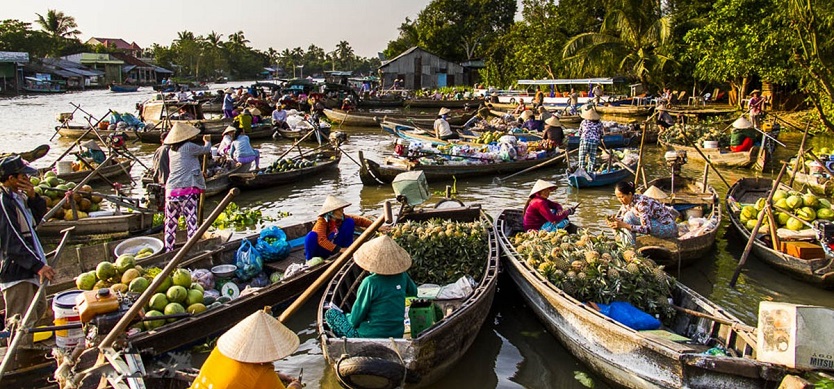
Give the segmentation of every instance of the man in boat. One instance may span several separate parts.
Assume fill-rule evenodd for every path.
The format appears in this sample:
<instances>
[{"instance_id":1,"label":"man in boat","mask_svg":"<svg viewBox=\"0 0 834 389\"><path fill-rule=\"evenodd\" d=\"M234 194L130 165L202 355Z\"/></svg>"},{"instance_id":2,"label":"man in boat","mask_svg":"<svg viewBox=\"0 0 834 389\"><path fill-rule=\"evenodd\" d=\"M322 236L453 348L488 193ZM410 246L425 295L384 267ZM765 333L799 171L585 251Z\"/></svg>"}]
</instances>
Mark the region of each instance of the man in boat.
<instances>
[{"instance_id":1,"label":"man in boat","mask_svg":"<svg viewBox=\"0 0 834 389\"><path fill-rule=\"evenodd\" d=\"M88 158L92 159L95 163L100 164L106 160L106 156L105 154L94 140L88 140L80 145L87 150L80 154L80 157L84 158Z\"/></svg>"},{"instance_id":2,"label":"man in boat","mask_svg":"<svg viewBox=\"0 0 834 389\"><path fill-rule=\"evenodd\" d=\"M493 92L490 94L489 103L493 104L498 103L499 103L498 94L497 92Z\"/></svg>"},{"instance_id":3,"label":"man in boat","mask_svg":"<svg viewBox=\"0 0 834 389\"><path fill-rule=\"evenodd\" d=\"M512 114L517 115L519 115L523 112L527 110L527 107L525 103L523 98L519 98L519 103L513 111Z\"/></svg>"},{"instance_id":4,"label":"man in boat","mask_svg":"<svg viewBox=\"0 0 834 389\"><path fill-rule=\"evenodd\" d=\"M288 117L287 111L284 111L285 105L281 103L276 103L276 109L272 113L272 118L273 126L279 128L285 129L289 129L287 122L287 115Z\"/></svg>"},{"instance_id":5,"label":"man in boat","mask_svg":"<svg viewBox=\"0 0 834 389\"><path fill-rule=\"evenodd\" d=\"M602 87L600 84L596 84L593 89L592 91L594 99L594 103L595 105L599 105L601 101L601 97L602 97L604 92L603 91Z\"/></svg>"},{"instance_id":6,"label":"man in boat","mask_svg":"<svg viewBox=\"0 0 834 389\"><path fill-rule=\"evenodd\" d=\"M433 125L435 133L435 137L442 140L459 139L459 135L454 131L452 130L450 125L447 120L447 114L452 111L446 107L440 109L438 116Z\"/></svg>"},{"instance_id":7,"label":"man in boat","mask_svg":"<svg viewBox=\"0 0 834 389\"><path fill-rule=\"evenodd\" d=\"M7 325L17 316L18 320L22 319L35 297L43 279L52 280L55 274L54 269L47 264L46 257L35 228L47 211L46 202L35 191L29 176L38 174L37 170L29 166L18 155L0 159L0 211L0 274L0 285L6 308ZM36 303L33 320L39 319L46 311L47 305L44 293ZM22 345L32 345L32 336L27 334ZM17 324L26 327L34 326L35 322Z\"/></svg>"},{"instance_id":8,"label":"man in boat","mask_svg":"<svg viewBox=\"0 0 834 389\"><path fill-rule=\"evenodd\" d=\"M344 250L352 244L354 232L357 227L366 228L372 224L371 220L360 216L345 214L344 209L352 204L329 194L319 210L317 219L311 231L305 237L305 256L307 260L316 257L328 257Z\"/></svg>"},{"instance_id":9,"label":"man in boat","mask_svg":"<svg viewBox=\"0 0 834 389\"><path fill-rule=\"evenodd\" d=\"M268 307L249 315L217 339L217 344L201 368L190 389L253 389L261 388L282 389L299 389L303 387L299 380L275 371L273 362L288 356L298 349L300 341L297 335L271 315Z\"/></svg>"},{"instance_id":10,"label":"man in boat","mask_svg":"<svg viewBox=\"0 0 834 389\"><path fill-rule=\"evenodd\" d=\"M751 92L751 98L748 104L749 112L752 124L757 129L761 129L761 118L763 111L765 99L761 97L761 90L756 89Z\"/></svg>"},{"instance_id":11,"label":"man in boat","mask_svg":"<svg viewBox=\"0 0 834 389\"><path fill-rule=\"evenodd\" d=\"M544 93L540 90L538 90L535 95L533 102L533 108L541 107L543 105Z\"/></svg>"},{"instance_id":12,"label":"man in boat","mask_svg":"<svg viewBox=\"0 0 834 389\"><path fill-rule=\"evenodd\" d=\"M576 115L577 113L577 109L578 103L579 93L575 91L575 88L571 88L569 96L570 103L569 106L569 114L572 115Z\"/></svg>"},{"instance_id":13,"label":"man in boat","mask_svg":"<svg viewBox=\"0 0 834 389\"><path fill-rule=\"evenodd\" d=\"M754 128L754 124L742 117L741 117L732 123L733 130L730 136L730 150L734 152L742 152L749 151L753 146L758 135Z\"/></svg>"},{"instance_id":14,"label":"man in boat","mask_svg":"<svg viewBox=\"0 0 834 389\"><path fill-rule=\"evenodd\" d=\"M675 125L675 121L672 117L668 112L665 105L658 105L656 109L658 113L656 121L657 125L664 131L671 127Z\"/></svg>"}]
</instances>

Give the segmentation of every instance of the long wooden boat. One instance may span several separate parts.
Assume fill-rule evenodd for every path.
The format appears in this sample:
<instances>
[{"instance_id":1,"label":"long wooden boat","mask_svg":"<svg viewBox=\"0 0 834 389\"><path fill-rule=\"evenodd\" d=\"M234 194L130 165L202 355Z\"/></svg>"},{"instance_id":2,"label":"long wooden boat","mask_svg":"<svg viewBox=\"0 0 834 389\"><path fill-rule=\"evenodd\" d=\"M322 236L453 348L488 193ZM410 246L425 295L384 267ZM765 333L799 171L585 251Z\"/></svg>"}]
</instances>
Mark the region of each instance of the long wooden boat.
<instances>
[{"instance_id":1,"label":"long wooden boat","mask_svg":"<svg viewBox=\"0 0 834 389\"><path fill-rule=\"evenodd\" d=\"M575 175L569 172L568 173L568 184L572 187L580 188L591 187L598 187L612 185L629 177L633 174L630 172L635 170L637 166L637 160L628 165L628 169L619 166L619 169L609 172L593 174L591 181L582 176ZM611 165L614 166L619 163Z\"/></svg>"},{"instance_id":2,"label":"long wooden boat","mask_svg":"<svg viewBox=\"0 0 834 389\"><path fill-rule=\"evenodd\" d=\"M761 232L752 246L752 254L765 263L793 277L813 285L828 289L834 288L834 258L825 257L806 259L798 258L776 250L761 239L765 235ZM765 178L742 178L732 185L726 199L731 223L746 242L750 238L750 232L740 220L740 204L752 204L761 198L765 198L772 187L773 181ZM790 190L788 186L780 183L779 189ZM811 243L819 244L815 240Z\"/></svg>"},{"instance_id":3,"label":"long wooden boat","mask_svg":"<svg viewBox=\"0 0 834 389\"><path fill-rule=\"evenodd\" d=\"M107 166L101 168L96 175L91 178L90 181L102 180L102 177L107 178L122 176L129 176L133 161L128 159L121 161L110 160ZM88 176L93 170L81 170L75 172L57 175L57 177L66 181L75 182L79 182ZM49 169L41 169L41 174L43 174Z\"/></svg>"},{"instance_id":4,"label":"long wooden boat","mask_svg":"<svg viewBox=\"0 0 834 389\"><path fill-rule=\"evenodd\" d=\"M450 371L472 345L482 324L487 318L495 293L497 282L499 255L498 247L493 231L488 236L489 251L484 274L467 297L455 300L435 300L441 304L445 315L431 327L421 332L414 338L340 338L331 332L324 319L324 312L331 303L345 310L349 310L356 298L357 288L367 273L352 261L345 264L333 278L324 293L317 314L320 342L325 358L342 382L353 378L354 382L364 380L364 376L372 382L406 383L405 387L426 387ZM480 220L489 224L489 219L479 208L471 207L432 210L416 217L420 219L435 218L462 221ZM400 219L410 220L409 215ZM392 370L384 370L385 365Z\"/></svg>"},{"instance_id":5,"label":"long wooden boat","mask_svg":"<svg viewBox=\"0 0 834 389\"><path fill-rule=\"evenodd\" d=\"M332 123L337 123L351 127L373 127L377 126L380 120L394 120L412 123L416 125L431 127L437 118L437 114L428 114L424 113L416 114L386 113L344 111L335 109L325 109L324 113ZM470 118L464 113L453 113L446 120L452 125L462 125Z\"/></svg>"},{"instance_id":6,"label":"long wooden boat","mask_svg":"<svg viewBox=\"0 0 834 389\"><path fill-rule=\"evenodd\" d=\"M561 158L561 154L549 154L545 158L533 159L525 159L506 162L494 162L474 164L450 164L424 165L408 159L391 157L380 163L367 159L360 152L360 179L364 185L377 185L385 183L391 183L398 174L409 171L424 171L427 181L445 181L468 177L485 177L516 172L551 160L555 158Z\"/></svg>"},{"instance_id":7,"label":"long wooden boat","mask_svg":"<svg viewBox=\"0 0 834 389\"><path fill-rule=\"evenodd\" d=\"M241 165L225 171L218 173L213 176L206 179L206 188L203 194L207 197L217 195L225 192L232 187L230 176L237 173L244 173L241 171L242 165Z\"/></svg>"},{"instance_id":8,"label":"long wooden boat","mask_svg":"<svg viewBox=\"0 0 834 389\"><path fill-rule=\"evenodd\" d=\"M479 148L485 145L475 143L468 140L464 137L460 139L441 140L433 136L433 132L424 129L417 126L388 121L381 121L379 124L383 131L395 137L405 139L411 141L417 141L429 145L446 145L450 144L459 145L466 145Z\"/></svg>"},{"instance_id":9,"label":"long wooden boat","mask_svg":"<svg viewBox=\"0 0 834 389\"><path fill-rule=\"evenodd\" d=\"M684 235L674 239L663 239L648 235L639 235L635 241L639 251L653 260L658 264L666 266L667 270L689 266L698 259L706 257L707 253L713 248L721 221L721 209L718 194L712 186L703 187L703 183L687 177L675 176L673 181L671 177L656 179L647 184L662 190L667 194L668 198L660 201L678 211L685 221L701 217L706 220L701 234Z\"/></svg>"},{"instance_id":10,"label":"long wooden boat","mask_svg":"<svg viewBox=\"0 0 834 389\"><path fill-rule=\"evenodd\" d=\"M633 146L633 143L640 143L640 135L633 132L627 132L625 133L608 133L603 135L603 141L608 148L619 148ZM580 142L580 136L572 135L567 137L567 145L569 150L578 149Z\"/></svg>"},{"instance_id":11,"label":"long wooden boat","mask_svg":"<svg viewBox=\"0 0 834 389\"><path fill-rule=\"evenodd\" d=\"M111 92L123 93L128 92L134 92L138 91L139 87L138 85L116 84L112 84L109 88Z\"/></svg>"},{"instance_id":12,"label":"long wooden boat","mask_svg":"<svg viewBox=\"0 0 834 389\"><path fill-rule=\"evenodd\" d=\"M135 131L112 130L104 129L106 130L97 129L88 133L89 126L81 125L74 125L69 124L65 125L59 125L54 128L58 132L59 136L74 139L81 139L83 134L83 139L99 140L99 137L106 138L112 134L118 133L122 133L130 140L138 139L137 132Z\"/></svg>"},{"instance_id":13,"label":"long wooden boat","mask_svg":"<svg viewBox=\"0 0 834 389\"><path fill-rule=\"evenodd\" d=\"M360 108L372 109L375 108L383 108L402 107L405 101L401 98L371 98L369 99L360 99L356 105Z\"/></svg>"},{"instance_id":14,"label":"long wooden boat","mask_svg":"<svg viewBox=\"0 0 834 389\"><path fill-rule=\"evenodd\" d=\"M597 105L595 108L598 113L602 115L631 117L640 116L646 116L650 115L655 106L643 105Z\"/></svg>"},{"instance_id":15,"label":"long wooden boat","mask_svg":"<svg viewBox=\"0 0 834 389\"><path fill-rule=\"evenodd\" d=\"M834 196L834 180L826 176L820 176L806 173L802 171L793 172L793 167L791 164L786 172L787 175L794 175L794 186L800 188L807 188L816 194L828 197Z\"/></svg>"},{"instance_id":16,"label":"long wooden boat","mask_svg":"<svg viewBox=\"0 0 834 389\"><path fill-rule=\"evenodd\" d=\"M229 179L232 185L244 189L264 189L300 181L306 178L313 177L324 172L337 169L341 158L341 153L337 151L330 151L319 153L306 156L300 160L313 162L314 166L282 172L270 173L265 172L264 169L242 173L229 174Z\"/></svg>"},{"instance_id":17,"label":"long wooden boat","mask_svg":"<svg viewBox=\"0 0 834 389\"><path fill-rule=\"evenodd\" d=\"M259 140L270 139L275 132L271 124L264 123L257 125L253 125L252 131L246 134L251 140ZM155 128L149 130L137 131L136 134L142 143L147 143L161 144L161 136L162 130ZM211 141L216 143L222 140L222 131L224 131L226 127L221 128L217 127L210 129L203 129L201 135L211 135ZM227 125L231 125L230 121ZM197 123L199 129L199 123Z\"/></svg>"},{"instance_id":18,"label":"long wooden boat","mask_svg":"<svg viewBox=\"0 0 834 389\"><path fill-rule=\"evenodd\" d=\"M504 268L518 288L524 299L550 333L558 339L572 354L605 379L627 388L752 388L777 387L786 372L784 368L771 364L759 362L754 359L757 348L755 329L746 325L726 310L679 283L675 283L672 295L674 305L715 317L723 323L678 312L665 331L687 338L685 342L676 342L651 332L636 331L613 320L561 290L525 262L508 239L521 230L521 211L505 211L496 219L495 229L505 259ZM710 355L703 353L712 346L703 343L714 340L736 357Z\"/></svg>"},{"instance_id":19,"label":"long wooden boat","mask_svg":"<svg viewBox=\"0 0 834 389\"><path fill-rule=\"evenodd\" d=\"M718 167L748 168L756 164L760 153L760 148L755 146L749 150L744 152L733 152L725 148L713 148L707 149L699 147L702 153L709 158L711 163ZM657 143L669 149L686 151L688 160L701 163L705 163L704 159L693 147L670 143L664 141L659 139Z\"/></svg>"},{"instance_id":20,"label":"long wooden boat","mask_svg":"<svg viewBox=\"0 0 834 389\"><path fill-rule=\"evenodd\" d=\"M134 212L111 216L93 217L70 221L54 219L43 222L36 227L38 234L42 240L52 241L60 239L62 230L71 227L75 227L69 240L75 242L93 239L102 239L128 236L145 233L151 229L153 221L153 213Z\"/></svg>"},{"instance_id":21,"label":"long wooden boat","mask_svg":"<svg viewBox=\"0 0 834 389\"><path fill-rule=\"evenodd\" d=\"M41 158L47 154L50 149L50 145L41 145L31 150L18 153L0 153L0 158L3 158L15 155L19 155L22 159L28 162L32 162L36 160Z\"/></svg>"},{"instance_id":22,"label":"long wooden boat","mask_svg":"<svg viewBox=\"0 0 834 389\"><path fill-rule=\"evenodd\" d=\"M415 108L444 108L442 107L453 109L453 108L476 107L485 101L479 98L474 99L450 100L418 99L409 99L404 101L404 106Z\"/></svg>"}]
</instances>

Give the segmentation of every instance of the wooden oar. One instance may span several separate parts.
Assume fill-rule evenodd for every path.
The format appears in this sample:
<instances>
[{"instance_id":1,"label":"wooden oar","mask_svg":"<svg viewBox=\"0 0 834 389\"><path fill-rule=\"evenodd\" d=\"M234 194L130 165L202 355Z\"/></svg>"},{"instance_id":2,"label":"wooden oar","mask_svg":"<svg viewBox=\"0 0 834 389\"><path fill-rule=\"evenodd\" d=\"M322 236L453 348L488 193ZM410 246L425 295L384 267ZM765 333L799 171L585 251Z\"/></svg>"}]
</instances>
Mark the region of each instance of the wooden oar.
<instances>
[{"instance_id":1,"label":"wooden oar","mask_svg":"<svg viewBox=\"0 0 834 389\"><path fill-rule=\"evenodd\" d=\"M304 305L308 299L342 267L347 261L351 259L356 250L384 223L385 217L379 216L346 250L342 252L338 258L311 284L290 306L286 308L278 318L279 321L284 322L300 308Z\"/></svg>"},{"instance_id":2,"label":"wooden oar","mask_svg":"<svg viewBox=\"0 0 834 389\"><path fill-rule=\"evenodd\" d=\"M563 157L567 157L571 153L577 152L579 149L574 149L562 155L554 156L547 160L543 162L531 167L502 178L498 177L494 177L493 183L499 184L503 181L505 181L515 176L526 173L539 168L564 159Z\"/></svg>"},{"instance_id":3,"label":"wooden oar","mask_svg":"<svg viewBox=\"0 0 834 389\"><path fill-rule=\"evenodd\" d=\"M10 361L14 359L16 350L19 346L24 336L29 336L25 333L30 322L38 319L33 317L38 302L43 296L49 283L49 279L43 279L24 316L17 329L16 334L12 339L0 365L0 381L2 381L4 374L10 365ZM60 258L66 243L68 237L70 233L75 227L73 226L60 231L64 234L54 254L51 266L56 265L56 261Z\"/></svg>"},{"instance_id":4,"label":"wooden oar","mask_svg":"<svg viewBox=\"0 0 834 389\"><path fill-rule=\"evenodd\" d=\"M640 147L638 153L638 164L636 168L636 172L640 172L643 165L643 157L645 142L646 135L649 119L647 119L644 123L642 131L641 142ZM635 172L634 185L636 187L639 180L639 175ZM643 186L647 185L646 181ZM655 112L651 115L654 116Z\"/></svg>"},{"instance_id":5,"label":"wooden oar","mask_svg":"<svg viewBox=\"0 0 834 389\"><path fill-rule=\"evenodd\" d=\"M303 141L309 137L313 134L315 130L314 131L310 131L295 142L289 148L276 158L276 160L279 160L285 156L301 143Z\"/></svg>"},{"instance_id":6,"label":"wooden oar","mask_svg":"<svg viewBox=\"0 0 834 389\"><path fill-rule=\"evenodd\" d=\"M734 287L742 269L748 258L766 213L761 211L758 216L756 224L750 233L750 237L744 250L741 258L729 283L729 287ZM780 172L774 182L766 200L766 206L770 206L775 192L786 170L787 164L783 163Z\"/></svg>"},{"instance_id":7,"label":"wooden oar","mask_svg":"<svg viewBox=\"0 0 834 389\"><path fill-rule=\"evenodd\" d=\"M346 120L349 115L350 110L346 110L348 111L345 111L345 115L344 115L342 120L339 124L338 128L336 129L341 129L341 128L343 124Z\"/></svg>"}]
</instances>

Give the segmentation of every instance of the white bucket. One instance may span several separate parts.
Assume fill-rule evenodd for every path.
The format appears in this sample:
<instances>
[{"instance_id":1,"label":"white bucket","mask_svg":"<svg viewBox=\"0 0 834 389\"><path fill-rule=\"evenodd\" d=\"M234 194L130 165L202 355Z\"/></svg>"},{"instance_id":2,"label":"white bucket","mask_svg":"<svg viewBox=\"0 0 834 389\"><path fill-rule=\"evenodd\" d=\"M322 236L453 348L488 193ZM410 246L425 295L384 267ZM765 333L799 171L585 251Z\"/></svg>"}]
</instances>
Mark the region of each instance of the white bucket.
<instances>
[{"instance_id":1,"label":"white bucket","mask_svg":"<svg viewBox=\"0 0 834 389\"><path fill-rule=\"evenodd\" d=\"M696 208L691 208L686 210L685 212L687 216L687 219L694 218L699 218L703 217L703 210L702 208L694 207Z\"/></svg>"},{"instance_id":2,"label":"white bucket","mask_svg":"<svg viewBox=\"0 0 834 389\"><path fill-rule=\"evenodd\" d=\"M54 297L52 307L54 314L54 324L57 326L72 324L81 324L79 313L75 309L77 296L84 292L77 290L73 290L58 294ZM84 339L84 334L82 328L77 329L59 330L55 331L56 336L55 341L57 347L66 348L72 348L78 345Z\"/></svg>"},{"instance_id":3,"label":"white bucket","mask_svg":"<svg viewBox=\"0 0 834 389\"><path fill-rule=\"evenodd\" d=\"M718 141L704 141L704 148L707 149L714 149L718 148Z\"/></svg>"},{"instance_id":4,"label":"white bucket","mask_svg":"<svg viewBox=\"0 0 834 389\"><path fill-rule=\"evenodd\" d=\"M56 166L57 168L57 174L60 175L68 174L73 172L72 169L72 161L58 161Z\"/></svg>"}]
</instances>

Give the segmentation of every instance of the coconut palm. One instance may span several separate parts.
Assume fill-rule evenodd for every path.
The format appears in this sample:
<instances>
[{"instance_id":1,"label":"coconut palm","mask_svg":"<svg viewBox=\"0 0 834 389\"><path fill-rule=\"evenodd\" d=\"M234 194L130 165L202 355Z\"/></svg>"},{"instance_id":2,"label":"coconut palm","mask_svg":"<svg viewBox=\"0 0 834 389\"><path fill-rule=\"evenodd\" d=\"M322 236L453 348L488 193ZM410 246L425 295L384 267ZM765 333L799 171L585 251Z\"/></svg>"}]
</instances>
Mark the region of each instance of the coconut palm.
<instances>
[{"instance_id":1,"label":"coconut palm","mask_svg":"<svg viewBox=\"0 0 834 389\"><path fill-rule=\"evenodd\" d=\"M639 0L613 0L598 32L588 32L577 35L569 39L563 48L563 56L568 63L575 65L575 72L584 75L593 75L621 71L638 78L645 88L667 65L676 63L668 54L671 43L671 19L662 15L658 3Z\"/></svg>"},{"instance_id":2,"label":"coconut palm","mask_svg":"<svg viewBox=\"0 0 834 389\"><path fill-rule=\"evenodd\" d=\"M72 38L81 33L77 28L78 27L74 18L74 17L65 15L63 12L51 9L49 9L45 17L37 13L38 18L35 22L47 33L56 38Z\"/></svg>"},{"instance_id":3,"label":"coconut palm","mask_svg":"<svg viewBox=\"0 0 834 389\"><path fill-rule=\"evenodd\" d=\"M244 33L243 31L239 31L237 32L229 35L229 42L233 45L237 47L246 47L246 44L251 42L249 40L245 38Z\"/></svg>"}]
</instances>

